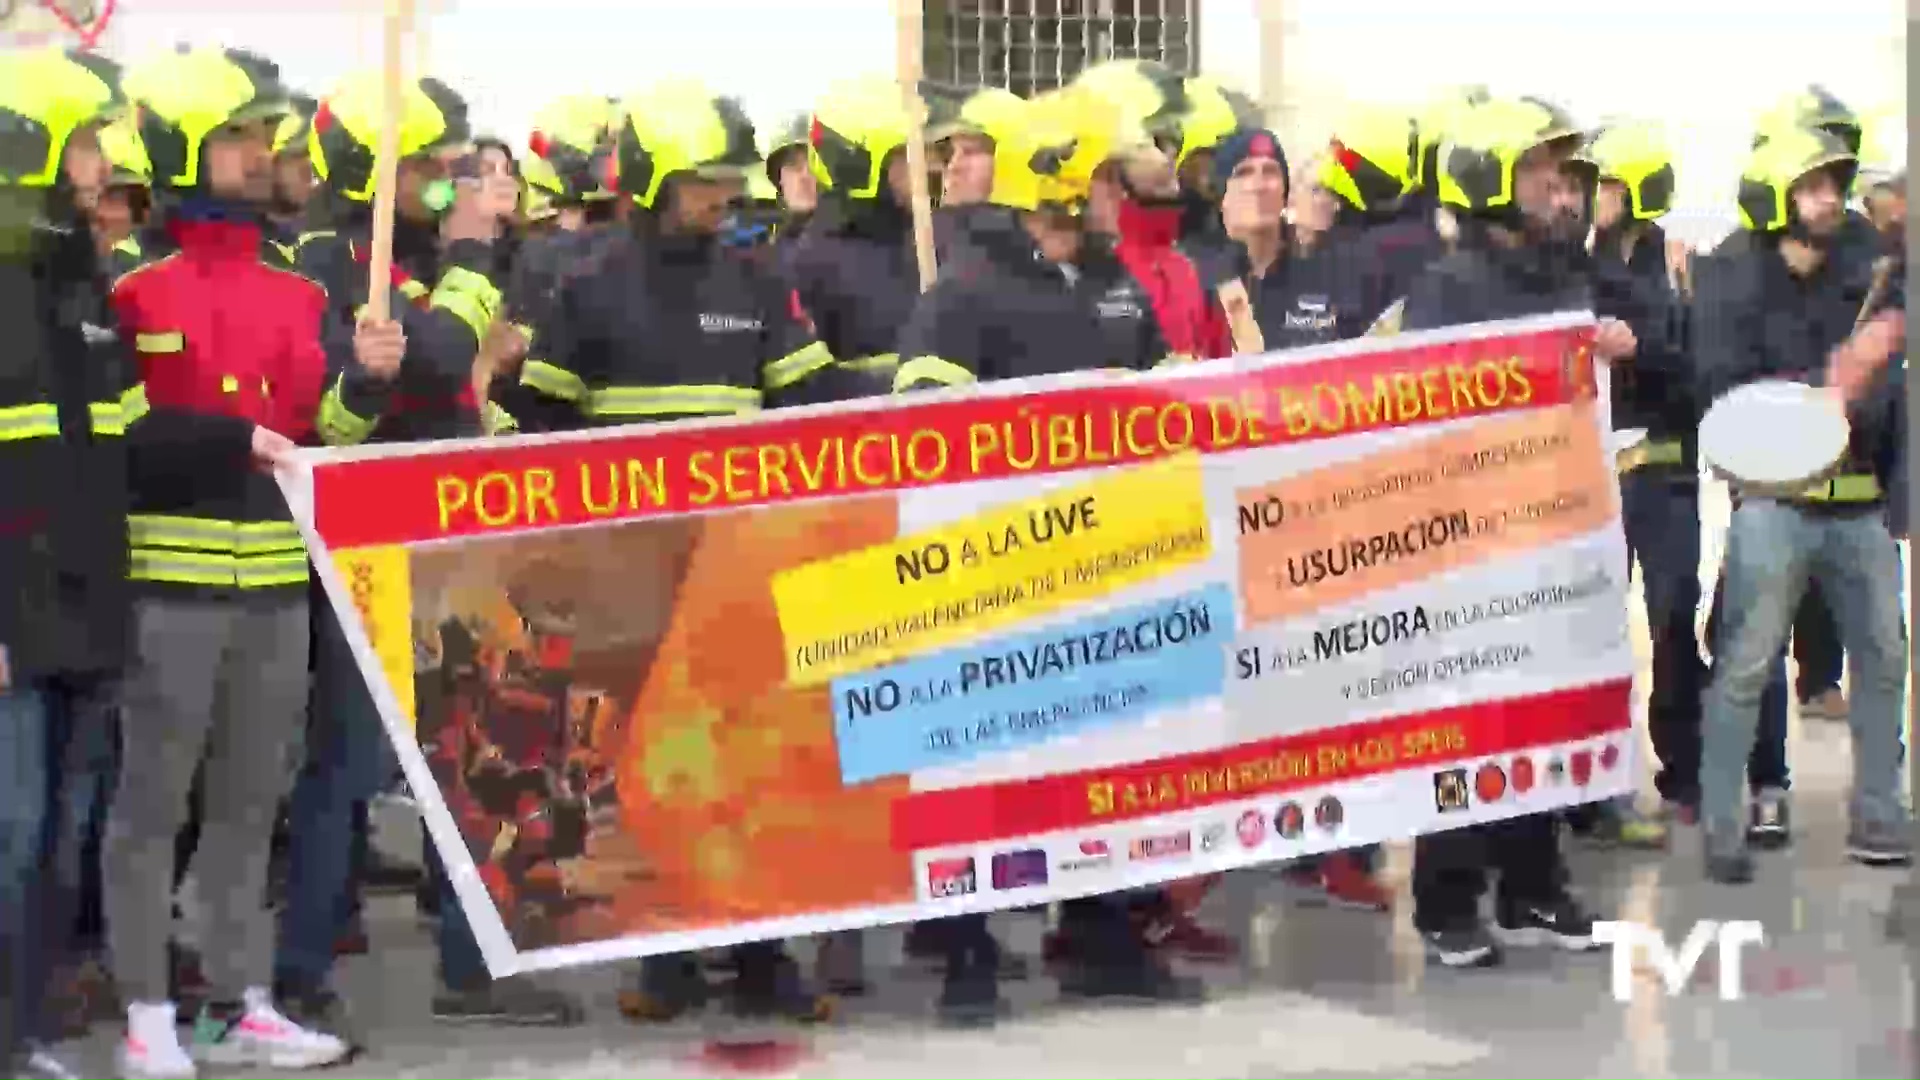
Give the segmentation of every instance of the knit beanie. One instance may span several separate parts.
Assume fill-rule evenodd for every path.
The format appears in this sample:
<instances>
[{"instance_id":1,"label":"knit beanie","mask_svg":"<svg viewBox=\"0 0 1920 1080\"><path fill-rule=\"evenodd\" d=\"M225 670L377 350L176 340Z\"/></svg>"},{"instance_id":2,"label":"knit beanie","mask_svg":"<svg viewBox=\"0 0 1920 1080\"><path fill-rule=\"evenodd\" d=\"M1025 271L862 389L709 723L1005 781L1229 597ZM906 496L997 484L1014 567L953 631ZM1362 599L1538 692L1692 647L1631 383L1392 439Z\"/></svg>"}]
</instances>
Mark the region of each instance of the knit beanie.
<instances>
[{"instance_id":1,"label":"knit beanie","mask_svg":"<svg viewBox=\"0 0 1920 1080\"><path fill-rule=\"evenodd\" d=\"M1271 130L1260 128L1240 128L1219 143L1213 150L1212 175L1215 192L1224 192L1227 182L1239 164L1248 159L1264 157L1276 161L1284 178L1288 175L1288 163L1279 139Z\"/></svg>"}]
</instances>

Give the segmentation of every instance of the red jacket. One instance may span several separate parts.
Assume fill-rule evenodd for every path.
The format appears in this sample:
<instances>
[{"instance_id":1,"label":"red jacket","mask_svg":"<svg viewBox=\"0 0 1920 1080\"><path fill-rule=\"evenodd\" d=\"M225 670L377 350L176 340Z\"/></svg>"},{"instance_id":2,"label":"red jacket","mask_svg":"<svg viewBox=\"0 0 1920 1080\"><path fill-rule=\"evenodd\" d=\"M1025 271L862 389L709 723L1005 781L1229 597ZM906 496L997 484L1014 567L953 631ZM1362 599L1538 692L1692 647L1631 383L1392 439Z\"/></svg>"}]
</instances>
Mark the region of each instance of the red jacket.
<instances>
[{"instance_id":1,"label":"red jacket","mask_svg":"<svg viewBox=\"0 0 1920 1080\"><path fill-rule=\"evenodd\" d=\"M1146 290L1170 351L1201 359L1230 356L1233 351L1231 336L1222 308L1204 286L1192 261L1174 246L1179 237L1181 212L1180 207L1146 207L1128 198L1120 203L1116 257Z\"/></svg>"},{"instance_id":2,"label":"red jacket","mask_svg":"<svg viewBox=\"0 0 1920 1080\"><path fill-rule=\"evenodd\" d=\"M110 297L121 340L130 345L152 409L183 418L212 437L247 447L253 427L265 427L298 441L311 437L328 367L322 336L325 290L305 277L262 262L262 229L248 222L188 219L170 224L178 252L121 276ZM157 588L215 592L305 589L309 579L304 546L275 480L245 458L188 468L135 453L129 464L131 580Z\"/></svg>"},{"instance_id":3,"label":"red jacket","mask_svg":"<svg viewBox=\"0 0 1920 1080\"><path fill-rule=\"evenodd\" d=\"M176 221L168 227L180 251L121 277L111 296L123 339L130 338L151 405L243 419L300 441L309 438L328 369L320 334L327 297L315 282L292 272L272 267L261 260L262 230L254 224L228 221Z\"/></svg>"}]
</instances>

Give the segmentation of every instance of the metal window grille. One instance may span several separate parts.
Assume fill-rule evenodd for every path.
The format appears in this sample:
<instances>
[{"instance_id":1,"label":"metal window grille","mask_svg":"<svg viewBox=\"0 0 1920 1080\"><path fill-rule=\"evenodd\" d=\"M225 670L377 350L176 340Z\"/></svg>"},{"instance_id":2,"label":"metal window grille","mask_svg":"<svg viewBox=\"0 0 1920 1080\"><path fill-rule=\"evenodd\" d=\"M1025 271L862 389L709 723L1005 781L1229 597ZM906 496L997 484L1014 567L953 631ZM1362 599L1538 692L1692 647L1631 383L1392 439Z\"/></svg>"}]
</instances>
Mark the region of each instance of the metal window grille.
<instances>
[{"instance_id":1,"label":"metal window grille","mask_svg":"<svg viewBox=\"0 0 1920 1080\"><path fill-rule=\"evenodd\" d=\"M927 0L924 10L924 68L928 79L965 87L998 86L1024 96L1063 86L1088 66L1113 58L1155 59L1187 75L1198 72L1198 0Z\"/></svg>"}]
</instances>

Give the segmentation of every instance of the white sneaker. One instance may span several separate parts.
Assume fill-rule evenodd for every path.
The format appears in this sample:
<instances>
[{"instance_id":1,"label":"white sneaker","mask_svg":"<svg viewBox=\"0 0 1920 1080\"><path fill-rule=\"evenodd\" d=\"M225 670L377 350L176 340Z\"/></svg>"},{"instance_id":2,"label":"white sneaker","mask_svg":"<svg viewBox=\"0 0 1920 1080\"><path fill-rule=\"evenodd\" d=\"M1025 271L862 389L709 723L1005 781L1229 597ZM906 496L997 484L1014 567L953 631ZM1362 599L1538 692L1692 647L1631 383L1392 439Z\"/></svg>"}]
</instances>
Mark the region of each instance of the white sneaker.
<instances>
[{"instance_id":1,"label":"white sneaker","mask_svg":"<svg viewBox=\"0 0 1920 1080\"><path fill-rule=\"evenodd\" d=\"M195 1052L204 1063L224 1066L262 1066L282 1070L316 1069L335 1064L350 1056L349 1044L334 1036L310 1030L284 1017L268 1001L252 1001L236 1019L224 1022L204 1015L195 1029Z\"/></svg>"},{"instance_id":2,"label":"white sneaker","mask_svg":"<svg viewBox=\"0 0 1920 1080\"><path fill-rule=\"evenodd\" d=\"M199 1075L195 1063L181 1044L174 1021L174 1005L135 1004L129 1008L129 1027L117 1053L120 1075L127 1080L193 1080Z\"/></svg>"}]
</instances>

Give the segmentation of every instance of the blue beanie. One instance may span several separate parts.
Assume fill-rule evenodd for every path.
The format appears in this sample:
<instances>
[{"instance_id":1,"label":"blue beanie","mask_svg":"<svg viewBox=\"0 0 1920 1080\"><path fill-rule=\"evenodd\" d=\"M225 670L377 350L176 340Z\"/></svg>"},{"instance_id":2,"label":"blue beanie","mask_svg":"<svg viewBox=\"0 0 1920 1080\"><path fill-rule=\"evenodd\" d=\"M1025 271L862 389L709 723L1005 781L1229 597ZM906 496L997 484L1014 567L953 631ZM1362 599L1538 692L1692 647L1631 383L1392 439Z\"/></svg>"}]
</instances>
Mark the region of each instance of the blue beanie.
<instances>
[{"instance_id":1,"label":"blue beanie","mask_svg":"<svg viewBox=\"0 0 1920 1080\"><path fill-rule=\"evenodd\" d=\"M1213 152L1212 177L1216 192L1223 192L1228 181L1239 164L1250 158L1264 157L1275 159L1284 177L1288 172L1288 163L1280 140L1271 130L1262 128L1240 128L1216 145Z\"/></svg>"}]
</instances>

